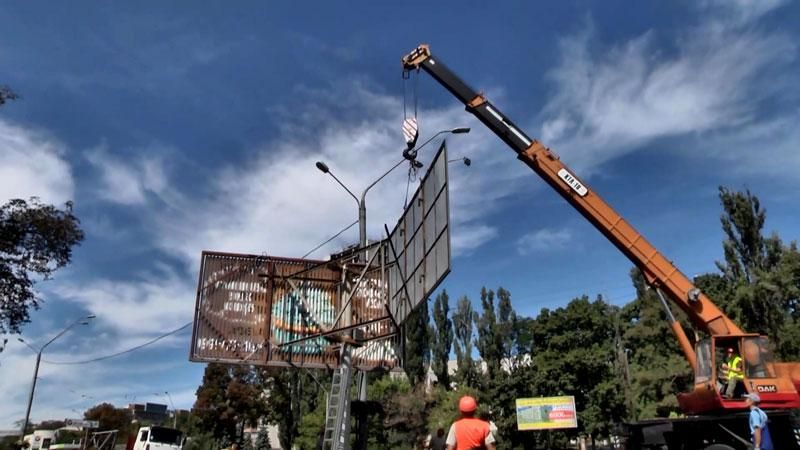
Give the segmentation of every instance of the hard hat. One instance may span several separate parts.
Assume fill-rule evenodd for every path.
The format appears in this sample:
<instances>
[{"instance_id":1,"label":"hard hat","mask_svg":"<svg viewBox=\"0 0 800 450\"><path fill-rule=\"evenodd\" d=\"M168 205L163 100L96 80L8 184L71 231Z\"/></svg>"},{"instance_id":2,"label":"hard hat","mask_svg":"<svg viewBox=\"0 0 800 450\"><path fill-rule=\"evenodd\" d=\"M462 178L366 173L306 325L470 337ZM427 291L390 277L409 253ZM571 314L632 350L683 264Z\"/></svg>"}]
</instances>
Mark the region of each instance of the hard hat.
<instances>
[{"instance_id":1,"label":"hard hat","mask_svg":"<svg viewBox=\"0 0 800 450\"><path fill-rule=\"evenodd\" d=\"M468 413L476 411L477 407L477 402L473 397L469 396L463 396L459 402L459 410L464 413Z\"/></svg>"},{"instance_id":2,"label":"hard hat","mask_svg":"<svg viewBox=\"0 0 800 450\"><path fill-rule=\"evenodd\" d=\"M734 351L735 350L731 347L728 347L727 349L727 353L733 353Z\"/></svg>"}]
</instances>

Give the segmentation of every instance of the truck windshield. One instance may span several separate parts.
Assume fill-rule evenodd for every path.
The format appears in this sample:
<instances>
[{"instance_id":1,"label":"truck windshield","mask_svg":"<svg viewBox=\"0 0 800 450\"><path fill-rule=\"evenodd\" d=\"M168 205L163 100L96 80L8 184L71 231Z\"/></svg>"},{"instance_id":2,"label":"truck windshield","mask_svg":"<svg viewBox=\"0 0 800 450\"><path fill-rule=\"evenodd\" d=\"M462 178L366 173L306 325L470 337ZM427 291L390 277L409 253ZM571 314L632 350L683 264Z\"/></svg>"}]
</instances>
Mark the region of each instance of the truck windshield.
<instances>
[{"instance_id":1,"label":"truck windshield","mask_svg":"<svg viewBox=\"0 0 800 450\"><path fill-rule=\"evenodd\" d=\"M180 445L182 440L182 433L177 430L169 428L157 427L152 427L151 432L150 438L150 442L166 444L173 445Z\"/></svg>"}]
</instances>

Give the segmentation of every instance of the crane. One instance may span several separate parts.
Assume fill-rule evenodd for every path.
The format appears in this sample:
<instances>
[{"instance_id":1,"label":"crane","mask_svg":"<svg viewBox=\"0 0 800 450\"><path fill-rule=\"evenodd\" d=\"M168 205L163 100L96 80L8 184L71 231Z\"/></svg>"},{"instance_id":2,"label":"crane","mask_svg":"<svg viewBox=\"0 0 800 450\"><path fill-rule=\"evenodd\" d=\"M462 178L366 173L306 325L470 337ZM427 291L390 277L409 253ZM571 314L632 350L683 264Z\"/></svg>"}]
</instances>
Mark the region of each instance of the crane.
<instances>
[{"instance_id":1,"label":"crane","mask_svg":"<svg viewBox=\"0 0 800 450\"><path fill-rule=\"evenodd\" d=\"M433 55L428 45L422 44L401 59L405 76L414 71L424 71L451 93L480 121L512 149L520 160L530 168L595 227L641 271L649 285L655 288L667 312L668 321L694 374L694 387L691 392L678 394L678 401L682 410L688 414L720 415L729 412L740 412L746 409L745 403L739 399L723 399L717 384L717 359L725 348L737 348L744 361L745 380L738 388L740 393L747 392L758 393L762 400L761 408L786 410L800 407L800 362L774 362L767 337L744 332L668 259L568 167L557 154L535 139L531 138L481 93L477 92L462 80L437 57ZM675 320L663 294L684 312L695 327L709 336L692 346L679 321Z\"/></svg>"}]
</instances>

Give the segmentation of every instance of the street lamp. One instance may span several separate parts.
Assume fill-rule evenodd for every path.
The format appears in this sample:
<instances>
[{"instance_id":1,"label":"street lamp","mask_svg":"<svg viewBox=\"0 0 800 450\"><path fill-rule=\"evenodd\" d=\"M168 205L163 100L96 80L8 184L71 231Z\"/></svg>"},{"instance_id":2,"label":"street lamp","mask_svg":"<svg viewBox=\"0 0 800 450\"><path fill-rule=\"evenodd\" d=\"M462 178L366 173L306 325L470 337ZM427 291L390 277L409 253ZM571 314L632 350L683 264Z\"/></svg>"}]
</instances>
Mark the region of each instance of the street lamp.
<instances>
[{"instance_id":1,"label":"street lamp","mask_svg":"<svg viewBox=\"0 0 800 450\"><path fill-rule=\"evenodd\" d=\"M469 167L471 164L471 159L467 157L462 157L464 158L457 158L446 161L449 163L447 164L455 162L462 161L465 166Z\"/></svg>"},{"instance_id":2,"label":"street lamp","mask_svg":"<svg viewBox=\"0 0 800 450\"><path fill-rule=\"evenodd\" d=\"M368 186L362 193L360 199L340 180L332 173L326 163L318 160L315 164L318 170L329 175L355 200L358 205L359 211L359 247L363 248L367 245L366 228L366 208L365 199L367 192L390 173L407 160L410 160L416 168L422 167L422 164L415 160L417 152L439 135L447 133L456 134L470 133L470 128L466 127L458 127L453 129L443 130L436 133L422 144L412 149L406 149L403 153L404 158L395 164Z\"/></svg>"},{"instance_id":3,"label":"street lamp","mask_svg":"<svg viewBox=\"0 0 800 450\"><path fill-rule=\"evenodd\" d=\"M357 202L359 211L359 248L363 248L367 246L366 225L366 206L365 199L368 191L408 159L415 168L422 168L422 163L416 160L417 152L439 135L447 133L456 134L463 134L471 132L469 127L458 127L452 129L444 130L437 132L422 144L412 149L410 148L403 151L403 159L400 160L364 189L359 200L353 192L331 172L327 164L321 161L316 162L317 169L324 173L329 175ZM367 399L366 384L366 372L363 372L362 382L358 394L359 400L365 401ZM345 311L345 315L349 325L350 310L349 312L350 305L348 304ZM364 263L368 259L364 255Z\"/></svg>"},{"instance_id":4,"label":"street lamp","mask_svg":"<svg viewBox=\"0 0 800 450\"><path fill-rule=\"evenodd\" d=\"M403 151L404 158L414 162L419 150L420 150L429 143L435 138L442 134L448 133L455 134L465 134L470 132L472 130L468 127L458 127L452 129L446 130L442 130L436 133L427 140L422 144L416 147L409 148ZM418 168L422 166L417 166Z\"/></svg>"},{"instance_id":5,"label":"street lamp","mask_svg":"<svg viewBox=\"0 0 800 450\"><path fill-rule=\"evenodd\" d=\"M48 346L78 324L84 325L88 325L90 320L96 317L93 313L89 315L80 317L66 327L60 332L47 342L40 348L38 350L22 338L18 338L18 341L24 344L37 354L33 379L29 396L25 418L22 429L22 438L24 439L25 434L29 421L30 413L35 390L42 353L45 349Z\"/></svg>"}]
</instances>

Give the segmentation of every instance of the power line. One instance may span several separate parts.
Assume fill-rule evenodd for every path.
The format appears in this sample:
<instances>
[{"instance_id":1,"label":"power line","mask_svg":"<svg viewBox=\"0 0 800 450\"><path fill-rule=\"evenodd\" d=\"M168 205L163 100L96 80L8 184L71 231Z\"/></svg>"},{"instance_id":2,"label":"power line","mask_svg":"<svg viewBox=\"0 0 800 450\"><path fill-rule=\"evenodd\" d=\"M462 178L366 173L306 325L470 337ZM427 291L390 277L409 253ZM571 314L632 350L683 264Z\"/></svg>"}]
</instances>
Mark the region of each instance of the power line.
<instances>
[{"instance_id":1,"label":"power line","mask_svg":"<svg viewBox=\"0 0 800 450\"><path fill-rule=\"evenodd\" d=\"M42 362L55 365L74 365L87 364L104 360L120 356L140 349L153 344L156 342L169 336L177 333L193 324L191 321L178 328L157 337L140 345L112 354L86 360L74 361L56 361L42 360Z\"/></svg>"},{"instance_id":2,"label":"power line","mask_svg":"<svg viewBox=\"0 0 800 450\"><path fill-rule=\"evenodd\" d=\"M305 258L323 246L335 239L358 223L360 222L357 219L356 221L347 226L341 230L336 234L326 240L309 251L300 258L304 259Z\"/></svg>"}]
</instances>

